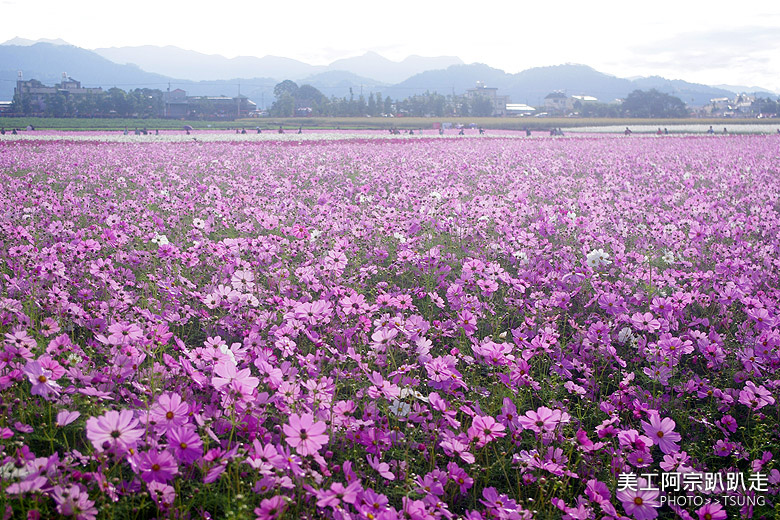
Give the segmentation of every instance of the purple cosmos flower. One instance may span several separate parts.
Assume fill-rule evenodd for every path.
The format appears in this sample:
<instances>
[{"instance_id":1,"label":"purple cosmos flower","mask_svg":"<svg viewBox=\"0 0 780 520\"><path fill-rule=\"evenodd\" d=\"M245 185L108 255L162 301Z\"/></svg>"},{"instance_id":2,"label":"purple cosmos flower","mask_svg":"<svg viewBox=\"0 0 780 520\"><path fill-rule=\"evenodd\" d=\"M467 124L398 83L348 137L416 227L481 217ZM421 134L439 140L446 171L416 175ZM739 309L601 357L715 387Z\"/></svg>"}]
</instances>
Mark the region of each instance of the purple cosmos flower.
<instances>
[{"instance_id":1,"label":"purple cosmos flower","mask_svg":"<svg viewBox=\"0 0 780 520\"><path fill-rule=\"evenodd\" d=\"M97 451L114 451L118 453L124 453L133 448L144 434L144 430L139 427L139 423L131 410L123 410L119 411L108 411L102 416L88 418L86 425L86 435Z\"/></svg>"},{"instance_id":2,"label":"purple cosmos flower","mask_svg":"<svg viewBox=\"0 0 780 520\"><path fill-rule=\"evenodd\" d=\"M329 438L325 433L326 427L326 423L319 421L315 421L313 414L306 413L302 415L292 414L289 419L289 423L283 426L283 430L286 436L285 441L297 451L302 456L313 454L317 452L328 442Z\"/></svg>"}]
</instances>

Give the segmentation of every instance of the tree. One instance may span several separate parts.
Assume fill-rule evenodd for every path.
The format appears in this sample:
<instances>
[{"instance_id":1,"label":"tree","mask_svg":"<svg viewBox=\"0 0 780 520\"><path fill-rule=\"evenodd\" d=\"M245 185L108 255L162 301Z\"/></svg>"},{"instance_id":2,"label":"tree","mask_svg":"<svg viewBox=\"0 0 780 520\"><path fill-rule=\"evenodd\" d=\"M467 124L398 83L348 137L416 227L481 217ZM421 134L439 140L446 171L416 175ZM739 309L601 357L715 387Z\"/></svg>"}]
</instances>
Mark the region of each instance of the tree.
<instances>
[{"instance_id":1,"label":"tree","mask_svg":"<svg viewBox=\"0 0 780 520\"><path fill-rule=\"evenodd\" d=\"M273 91L276 98L279 99L285 95L289 95L294 97L299 88L297 84L291 80L285 80L275 86Z\"/></svg>"},{"instance_id":2,"label":"tree","mask_svg":"<svg viewBox=\"0 0 780 520\"><path fill-rule=\"evenodd\" d=\"M622 108L627 117L650 118L662 118L685 117L689 114L684 102L680 99L674 96L660 92L654 88L646 92L641 90L636 90L629 94L622 104Z\"/></svg>"},{"instance_id":3,"label":"tree","mask_svg":"<svg viewBox=\"0 0 780 520\"><path fill-rule=\"evenodd\" d=\"M482 96L477 96L472 100L471 105L471 111L473 116L481 117L485 117L492 116L493 112L493 105L491 101L488 97Z\"/></svg>"}]
</instances>

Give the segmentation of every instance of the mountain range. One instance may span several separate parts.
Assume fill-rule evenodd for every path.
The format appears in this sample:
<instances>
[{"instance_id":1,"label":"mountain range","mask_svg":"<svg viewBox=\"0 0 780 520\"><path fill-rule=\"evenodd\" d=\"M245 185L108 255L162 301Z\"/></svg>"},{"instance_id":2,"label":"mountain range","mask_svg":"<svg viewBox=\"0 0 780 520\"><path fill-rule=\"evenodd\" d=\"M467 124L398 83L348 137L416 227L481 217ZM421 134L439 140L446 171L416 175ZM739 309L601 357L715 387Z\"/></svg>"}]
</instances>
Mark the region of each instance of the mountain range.
<instances>
[{"instance_id":1,"label":"mountain range","mask_svg":"<svg viewBox=\"0 0 780 520\"><path fill-rule=\"evenodd\" d=\"M467 64L455 56L426 57L411 56L397 63L371 51L361 56L338 60L326 66L315 66L293 59L275 56L226 58L168 46L113 47L90 50L70 45L60 39L40 41L15 38L0 45L0 101L12 98L18 71L27 79L36 79L49 85L59 82L63 73L80 81L84 86L119 87L125 90L136 88L181 88L191 95L246 95L261 107L268 107L273 101L273 87L285 78L312 85L328 96L340 97L378 92L396 99L426 92L462 94L479 81L505 95L513 102L540 106L548 93L561 90L568 95L590 95L605 103L624 97L634 90L653 88L678 97L690 105L701 106L718 97L734 97L735 92L757 92L761 95L775 97L776 93L756 87L710 86L655 76L629 79L602 73L586 65L571 64L533 68L514 74L479 63Z\"/></svg>"}]
</instances>

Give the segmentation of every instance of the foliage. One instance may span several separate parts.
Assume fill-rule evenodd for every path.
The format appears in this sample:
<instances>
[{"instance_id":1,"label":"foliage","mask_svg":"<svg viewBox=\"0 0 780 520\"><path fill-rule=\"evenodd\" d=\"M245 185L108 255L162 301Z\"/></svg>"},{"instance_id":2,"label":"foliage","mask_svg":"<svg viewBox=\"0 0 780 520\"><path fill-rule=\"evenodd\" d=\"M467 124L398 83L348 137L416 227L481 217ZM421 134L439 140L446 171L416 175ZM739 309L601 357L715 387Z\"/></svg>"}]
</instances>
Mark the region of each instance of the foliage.
<instances>
[{"instance_id":1,"label":"foliage","mask_svg":"<svg viewBox=\"0 0 780 520\"><path fill-rule=\"evenodd\" d=\"M686 117L688 113L684 102L678 98L674 96L660 92L654 88L648 91L636 90L629 94L623 102L621 107L626 116L630 117L647 118L673 118Z\"/></svg>"}]
</instances>

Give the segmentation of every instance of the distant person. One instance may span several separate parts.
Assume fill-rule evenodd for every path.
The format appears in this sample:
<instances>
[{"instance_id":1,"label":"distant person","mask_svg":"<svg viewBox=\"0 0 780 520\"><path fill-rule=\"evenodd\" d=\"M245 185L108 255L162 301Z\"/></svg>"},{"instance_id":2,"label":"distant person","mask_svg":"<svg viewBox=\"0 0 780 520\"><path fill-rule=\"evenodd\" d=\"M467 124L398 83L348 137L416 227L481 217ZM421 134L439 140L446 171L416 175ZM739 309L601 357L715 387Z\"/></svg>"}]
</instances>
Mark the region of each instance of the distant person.
<instances>
[{"instance_id":1,"label":"distant person","mask_svg":"<svg viewBox=\"0 0 780 520\"><path fill-rule=\"evenodd\" d=\"M247 129L243 128L242 127L241 134L247 134L246 130Z\"/></svg>"},{"instance_id":2,"label":"distant person","mask_svg":"<svg viewBox=\"0 0 780 520\"><path fill-rule=\"evenodd\" d=\"M464 135L464 130L465 129L461 128L458 134L459 135Z\"/></svg>"},{"instance_id":3,"label":"distant person","mask_svg":"<svg viewBox=\"0 0 780 520\"><path fill-rule=\"evenodd\" d=\"M711 135L715 133L713 127L710 125L709 129L707 130L707 134L709 134Z\"/></svg>"},{"instance_id":4,"label":"distant person","mask_svg":"<svg viewBox=\"0 0 780 520\"><path fill-rule=\"evenodd\" d=\"M440 127L439 130L439 135L444 135L444 129ZM780 132L780 129L777 131Z\"/></svg>"},{"instance_id":5,"label":"distant person","mask_svg":"<svg viewBox=\"0 0 780 520\"><path fill-rule=\"evenodd\" d=\"M156 129L155 131L155 135L159 135L159 129Z\"/></svg>"},{"instance_id":6,"label":"distant person","mask_svg":"<svg viewBox=\"0 0 780 520\"><path fill-rule=\"evenodd\" d=\"M633 133L632 132L629 127L626 127L624 131L624 135L629 136Z\"/></svg>"},{"instance_id":7,"label":"distant person","mask_svg":"<svg viewBox=\"0 0 780 520\"><path fill-rule=\"evenodd\" d=\"M5 135L6 132L4 127L0 129L0 135ZM779 134L780 133L780 129L778 129Z\"/></svg>"},{"instance_id":8,"label":"distant person","mask_svg":"<svg viewBox=\"0 0 780 520\"><path fill-rule=\"evenodd\" d=\"M284 134L284 130L283 130L282 126L279 126L278 133L280 134Z\"/></svg>"},{"instance_id":9,"label":"distant person","mask_svg":"<svg viewBox=\"0 0 780 520\"><path fill-rule=\"evenodd\" d=\"M256 128L257 134L261 134L262 132L260 128L261 127L258 127Z\"/></svg>"},{"instance_id":10,"label":"distant person","mask_svg":"<svg viewBox=\"0 0 780 520\"><path fill-rule=\"evenodd\" d=\"M414 135L413 129L410 129L409 131L409 135Z\"/></svg>"},{"instance_id":11,"label":"distant person","mask_svg":"<svg viewBox=\"0 0 780 520\"><path fill-rule=\"evenodd\" d=\"M659 127L657 130L656 135L663 135L663 132L661 128Z\"/></svg>"},{"instance_id":12,"label":"distant person","mask_svg":"<svg viewBox=\"0 0 780 520\"><path fill-rule=\"evenodd\" d=\"M479 133L480 135L484 135L485 131L482 127L479 127Z\"/></svg>"},{"instance_id":13,"label":"distant person","mask_svg":"<svg viewBox=\"0 0 780 520\"><path fill-rule=\"evenodd\" d=\"M296 133L301 134L302 134L302 126L299 126L298 132Z\"/></svg>"},{"instance_id":14,"label":"distant person","mask_svg":"<svg viewBox=\"0 0 780 520\"><path fill-rule=\"evenodd\" d=\"M530 129L528 128L526 128L525 131L526 137L530 137L532 134Z\"/></svg>"},{"instance_id":15,"label":"distant person","mask_svg":"<svg viewBox=\"0 0 780 520\"><path fill-rule=\"evenodd\" d=\"M664 131L664 135L668 135L669 133L668 129L665 126Z\"/></svg>"},{"instance_id":16,"label":"distant person","mask_svg":"<svg viewBox=\"0 0 780 520\"><path fill-rule=\"evenodd\" d=\"M726 135L728 134L727 128L725 126L723 129L723 134Z\"/></svg>"},{"instance_id":17,"label":"distant person","mask_svg":"<svg viewBox=\"0 0 780 520\"><path fill-rule=\"evenodd\" d=\"M190 130L188 129L186 129L186 135L190 135Z\"/></svg>"},{"instance_id":18,"label":"distant person","mask_svg":"<svg viewBox=\"0 0 780 520\"><path fill-rule=\"evenodd\" d=\"M15 127L12 131L12 135L18 135L17 129Z\"/></svg>"}]
</instances>

